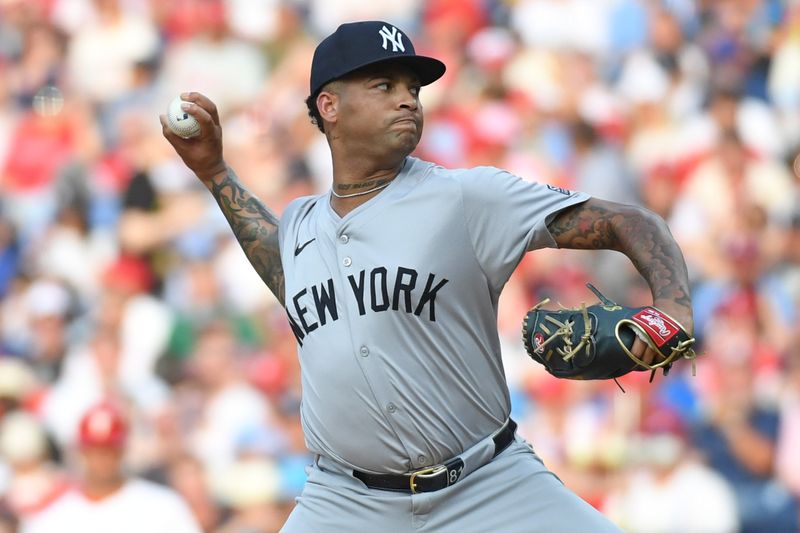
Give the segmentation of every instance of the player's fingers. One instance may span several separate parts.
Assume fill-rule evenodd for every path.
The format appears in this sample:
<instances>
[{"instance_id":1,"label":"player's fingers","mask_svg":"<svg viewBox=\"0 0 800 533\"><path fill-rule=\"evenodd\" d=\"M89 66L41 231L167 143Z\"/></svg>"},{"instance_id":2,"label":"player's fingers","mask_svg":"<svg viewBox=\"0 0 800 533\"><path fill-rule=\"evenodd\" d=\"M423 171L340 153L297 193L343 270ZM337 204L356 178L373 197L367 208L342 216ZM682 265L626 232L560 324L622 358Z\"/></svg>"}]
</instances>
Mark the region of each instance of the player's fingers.
<instances>
[{"instance_id":1,"label":"player's fingers","mask_svg":"<svg viewBox=\"0 0 800 533\"><path fill-rule=\"evenodd\" d=\"M174 147L176 144L186 140L176 134L169 128L166 115L162 114L158 116L162 126L162 134Z\"/></svg>"},{"instance_id":2,"label":"player's fingers","mask_svg":"<svg viewBox=\"0 0 800 533\"><path fill-rule=\"evenodd\" d=\"M652 364L657 364L664 360L664 356L660 353L648 347L648 349L646 350L643 361L644 360L649 364L654 365Z\"/></svg>"},{"instance_id":3,"label":"player's fingers","mask_svg":"<svg viewBox=\"0 0 800 533\"><path fill-rule=\"evenodd\" d=\"M187 92L180 95L181 99L195 104L205 110L210 116L215 125L219 125L219 119L217 107L209 98L202 94L197 92Z\"/></svg>"},{"instance_id":4,"label":"player's fingers","mask_svg":"<svg viewBox=\"0 0 800 533\"><path fill-rule=\"evenodd\" d=\"M201 136L207 135L213 131L216 125L208 111L194 102L185 102L181 104L181 109L195 118L199 123L201 130Z\"/></svg>"},{"instance_id":5,"label":"player's fingers","mask_svg":"<svg viewBox=\"0 0 800 533\"><path fill-rule=\"evenodd\" d=\"M663 359L663 355L652 349L643 341L637 337L634 342L631 351L636 357L649 365L657 363Z\"/></svg>"}]
</instances>

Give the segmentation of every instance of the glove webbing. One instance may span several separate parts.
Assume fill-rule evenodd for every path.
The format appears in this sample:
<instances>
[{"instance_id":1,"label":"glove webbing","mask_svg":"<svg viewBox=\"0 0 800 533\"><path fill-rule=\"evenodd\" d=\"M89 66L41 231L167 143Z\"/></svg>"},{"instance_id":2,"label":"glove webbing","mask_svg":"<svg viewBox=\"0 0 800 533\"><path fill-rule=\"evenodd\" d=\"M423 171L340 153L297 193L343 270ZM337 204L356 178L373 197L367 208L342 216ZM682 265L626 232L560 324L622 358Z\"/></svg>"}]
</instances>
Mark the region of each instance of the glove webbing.
<instances>
[{"instance_id":1,"label":"glove webbing","mask_svg":"<svg viewBox=\"0 0 800 533\"><path fill-rule=\"evenodd\" d=\"M587 346L591 338L591 325L585 304L582 304L580 310L584 319L584 332L578 344L574 347L572 345L572 340L574 321L561 322L550 315L545 315L545 320L557 326L558 329L551 333L544 323L538 324L542 330L549 335L542 343L542 349L553 340L561 336L565 347L556 347L556 352L561 356L564 361L568 361ZM547 299L536 306L536 308L550 300Z\"/></svg>"}]
</instances>

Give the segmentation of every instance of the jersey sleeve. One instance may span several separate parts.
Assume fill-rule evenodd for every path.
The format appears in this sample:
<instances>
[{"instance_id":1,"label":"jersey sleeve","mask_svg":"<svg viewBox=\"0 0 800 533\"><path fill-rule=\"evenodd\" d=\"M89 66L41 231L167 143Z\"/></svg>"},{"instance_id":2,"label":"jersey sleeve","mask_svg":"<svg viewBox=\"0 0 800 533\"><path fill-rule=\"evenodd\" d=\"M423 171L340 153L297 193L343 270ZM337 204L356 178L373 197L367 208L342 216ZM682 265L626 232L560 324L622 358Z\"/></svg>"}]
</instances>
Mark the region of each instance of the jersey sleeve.
<instances>
[{"instance_id":1,"label":"jersey sleeve","mask_svg":"<svg viewBox=\"0 0 800 533\"><path fill-rule=\"evenodd\" d=\"M287 238L287 235L291 233L291 226L296 214L302 205L304 198L296 198L289 203L281 214L278 229L278 239L280 250L284 249Z\"/></svg>"},{"instance_id":2,"label":"jersey sleeve","mask_svg":"<svg viewBox=\"0 0 800 533\"><path fill-rule=\"evenodd\" d=\"M505 171L491 167L479 167L465 172L460 182L466 223L477 259L494 289L500 290L520 261L525 252L548 247L553 248L557 246L547 226L557 213L565 208L588 200L590 196L584 193L572 191L546 184L530 182Z\"/></svg>"},{"instance_id":3,"label":"jersey sleeve","mask_svg":"<svg viewBox=\"0 0 800 533\"><path fill-rule=\"evenodd\" d=\"M323 198L319 196L304 196L292 200L286 207L281 215L278 227L278 244L283 258L283 251L287 245L291 247L295 245L297 228L302 219L306 217L315 204Z\"/></svg>"}]
</instances>

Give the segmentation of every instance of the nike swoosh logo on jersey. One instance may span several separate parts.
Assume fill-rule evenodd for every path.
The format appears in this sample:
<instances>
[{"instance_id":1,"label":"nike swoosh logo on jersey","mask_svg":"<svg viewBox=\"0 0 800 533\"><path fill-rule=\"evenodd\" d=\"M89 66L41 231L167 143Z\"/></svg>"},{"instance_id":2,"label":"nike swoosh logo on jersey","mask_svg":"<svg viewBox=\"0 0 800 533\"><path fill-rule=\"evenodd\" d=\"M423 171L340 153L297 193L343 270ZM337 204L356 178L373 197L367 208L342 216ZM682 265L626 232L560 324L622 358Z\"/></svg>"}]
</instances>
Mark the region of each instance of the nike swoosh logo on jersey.
<instances>
[{"instance_id":1,"label":"nike swoosh logo on jersey","mask_svg":"<svg viewBox=\"0 0 800 533\"><path fill-rule=\"evenodd\" d=\"M303 244L296 247L294 252L294 256L297 257L305 248L308 245L316 239L314 238L313 238Z\"/></svg>"}]
</instances>

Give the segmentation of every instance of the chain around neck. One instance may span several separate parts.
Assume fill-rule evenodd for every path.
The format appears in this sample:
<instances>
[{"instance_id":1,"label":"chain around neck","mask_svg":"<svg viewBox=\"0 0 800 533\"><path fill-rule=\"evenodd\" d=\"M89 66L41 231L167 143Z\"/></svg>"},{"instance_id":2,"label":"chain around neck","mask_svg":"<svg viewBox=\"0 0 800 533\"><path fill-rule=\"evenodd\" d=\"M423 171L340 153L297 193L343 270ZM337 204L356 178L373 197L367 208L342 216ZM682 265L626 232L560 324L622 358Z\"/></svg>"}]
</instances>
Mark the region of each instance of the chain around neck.
<instances>
[{"instance_id":1,"label":"chain around neck","mask_svg":"<svg viewBox=\"0 0 800 533\"><path fill-rule=\"evenodd\" d=\"M385 188L392 183L393 179L383 184L368 190L355 193L348 194L342 195L336 193L332 186L331 193L336 197L341 199L355 197L368 194Z\"/></svg>"}]
</instances>

